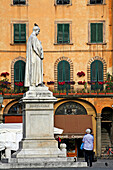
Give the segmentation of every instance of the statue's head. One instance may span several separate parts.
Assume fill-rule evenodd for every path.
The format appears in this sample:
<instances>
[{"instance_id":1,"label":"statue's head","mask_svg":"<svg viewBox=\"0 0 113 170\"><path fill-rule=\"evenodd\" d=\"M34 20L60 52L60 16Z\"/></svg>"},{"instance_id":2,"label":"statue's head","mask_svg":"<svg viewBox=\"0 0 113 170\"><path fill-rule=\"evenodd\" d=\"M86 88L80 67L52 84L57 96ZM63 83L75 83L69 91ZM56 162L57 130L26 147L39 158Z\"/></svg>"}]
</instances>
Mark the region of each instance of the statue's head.
<instances>
[{"instance_id":1,"label":"statue's head","mask_svg":"<svg viewBox=\"0 0 113 170\"><path fill-rule=\"evenodd\" d=\"M33 30L36 34L37 36L39 34L40 30L39 26L36 24L34 24Z\"/></svg>"}]
</instances>

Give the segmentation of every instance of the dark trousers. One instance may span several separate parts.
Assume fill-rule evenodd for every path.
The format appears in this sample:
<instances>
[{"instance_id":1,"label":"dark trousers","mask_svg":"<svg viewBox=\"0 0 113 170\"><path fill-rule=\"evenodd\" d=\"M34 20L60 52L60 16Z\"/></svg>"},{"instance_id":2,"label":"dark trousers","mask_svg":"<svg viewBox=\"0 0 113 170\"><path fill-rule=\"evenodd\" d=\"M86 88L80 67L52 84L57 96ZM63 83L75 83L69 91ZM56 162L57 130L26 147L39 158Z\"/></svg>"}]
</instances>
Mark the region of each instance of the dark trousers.
<instances>
[{"instance_id":1,"label":"dark trousers","mask_svg":"<svg viewBox=\"0 0 113 170\"><path fill-rule=\"evenodd\" d=\"M93 154L93 150L84 150L85 157L85 161L86 161L88 166L90 166L88 165L92 166L92 160ZM89 164L89 163L90 163L91 164Z\"/></svg>"}]
</instances>

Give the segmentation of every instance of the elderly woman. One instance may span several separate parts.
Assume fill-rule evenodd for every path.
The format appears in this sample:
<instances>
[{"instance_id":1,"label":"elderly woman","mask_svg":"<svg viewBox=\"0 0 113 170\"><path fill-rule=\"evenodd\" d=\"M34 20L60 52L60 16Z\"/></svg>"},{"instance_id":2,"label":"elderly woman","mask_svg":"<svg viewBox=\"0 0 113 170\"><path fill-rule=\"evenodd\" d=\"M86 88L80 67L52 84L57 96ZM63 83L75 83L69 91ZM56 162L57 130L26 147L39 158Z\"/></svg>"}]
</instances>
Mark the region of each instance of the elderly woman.
<instances>
[{"instance_id":1,"label":"elderly woman","mask_svg":"<svg viewBox=\"0 0 113 170\"><path fill-rule=\"evenodd\" d=\"M85 157L85 162L86 160L88 167L90 164L90 168L92 165L92 161L93 151L93 147L94 139L93 135L89 134L91 133L91 130L90 129L86 129L86 135L84 136L82 141L84 144L83 149L84 147Z\"/></svg>"}]
</instances>

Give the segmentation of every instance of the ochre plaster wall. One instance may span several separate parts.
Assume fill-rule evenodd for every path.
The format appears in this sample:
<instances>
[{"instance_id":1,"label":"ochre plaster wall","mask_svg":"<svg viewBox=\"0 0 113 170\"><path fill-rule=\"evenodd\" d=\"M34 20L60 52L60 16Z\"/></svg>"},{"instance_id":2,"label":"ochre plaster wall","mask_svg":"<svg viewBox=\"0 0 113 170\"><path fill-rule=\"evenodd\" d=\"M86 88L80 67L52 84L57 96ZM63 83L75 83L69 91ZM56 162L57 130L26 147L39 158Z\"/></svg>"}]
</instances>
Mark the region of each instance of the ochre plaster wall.
<instances>
[{"instance_id":1,"label":"ochre plaster wall","mask_svg":"<svg viewBox=\"0 0 113 170\"><path fill-rule=\"evenodd\" d=\"M43 47L44 51L44 59L43 63L44 67L44 80L45 82L54 80L54 64L57 59L63 56L67 57L71 59L73 63L73 79L76 83L75 88L82 88L82 86L78 86L77 83L80 79L81 81L86 80L87 82L87 65L90 59L96 56L98 56L104 59L107 65L107 72L113 73L112 72L112 29L111 0L106 0L106 5L87 5L87 0L76 1L72 0L72 5L60 5L54 6L54 0L42 0L37 2L37 0L31 0L33 1L28 0L28 6L12 6L9 0L1 0L1 13L0 18L1 22L0 33L1 31L0 38L1 39L0 46L0 61L1 65L0 68L0 72L7 71L11 73L11 64L12 60L20 56L22 57L26 57L26 45L11 45L11 21L28 21L28 33L29 31L28 37L32 32L33 24L36 23L38 24L41 30L38 37L42 42ZM93 20L100 21L105 21L105 39L106 45L88 45L88 22ZM55 45L55 21L72 21L72 45ZM86 76L82 78L77 77L77 72L81 70L85 72ZM9 78L11 81L11 74L10 74Z\"/></svg>"}]
</instances>

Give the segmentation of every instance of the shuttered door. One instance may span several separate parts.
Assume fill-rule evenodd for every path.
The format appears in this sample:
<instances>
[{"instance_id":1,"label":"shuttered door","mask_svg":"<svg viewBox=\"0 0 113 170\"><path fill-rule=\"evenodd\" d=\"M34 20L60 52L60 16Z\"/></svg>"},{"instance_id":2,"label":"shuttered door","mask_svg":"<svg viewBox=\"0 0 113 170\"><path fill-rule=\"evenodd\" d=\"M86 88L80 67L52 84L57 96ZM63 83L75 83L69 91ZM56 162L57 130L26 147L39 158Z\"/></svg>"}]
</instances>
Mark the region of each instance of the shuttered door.
<instances>
[{"instance_id":1,"label":"shuttered door","mask_svg":"<svg viewBox=\"0 0 113 170\"><path fill-rule=\"evenodd\" d=\"M14 66L14 82L24 82L25 70L25 62L24 62L20 60L16 62Z\"/></svg>"},{"instance_id":2,"label":"shuttered door","mask_svg":"<svg viewBox=\"0 0 113 170\"><path fill-rule=\"evenodd\" d=\"M97 90L98 89L103 90L103 85L98 84L98 82L103 82L103 63L101 61L97 60L96 59L93 63L92 61L91 68L91 81L96 83L94 84L92 84L91 87L92 90Z\"/></svg>"},{"instance_id":3,"label":"shuttered door","mask_svg":"<svg viewBox=\"0 0 113 170\"><path fill-rule=\"evenodd\" d=\"M67 82L70 81L70 64L66 61L62 60L64 61L59 62L58 66L57 70L58 68L58 82L63 82L63 81ZM58 90L65 90L63 89L69 90L70 89L70 85L66 83L63 85L59 85L58 83Z\"/></svg>"}]
</instances>

